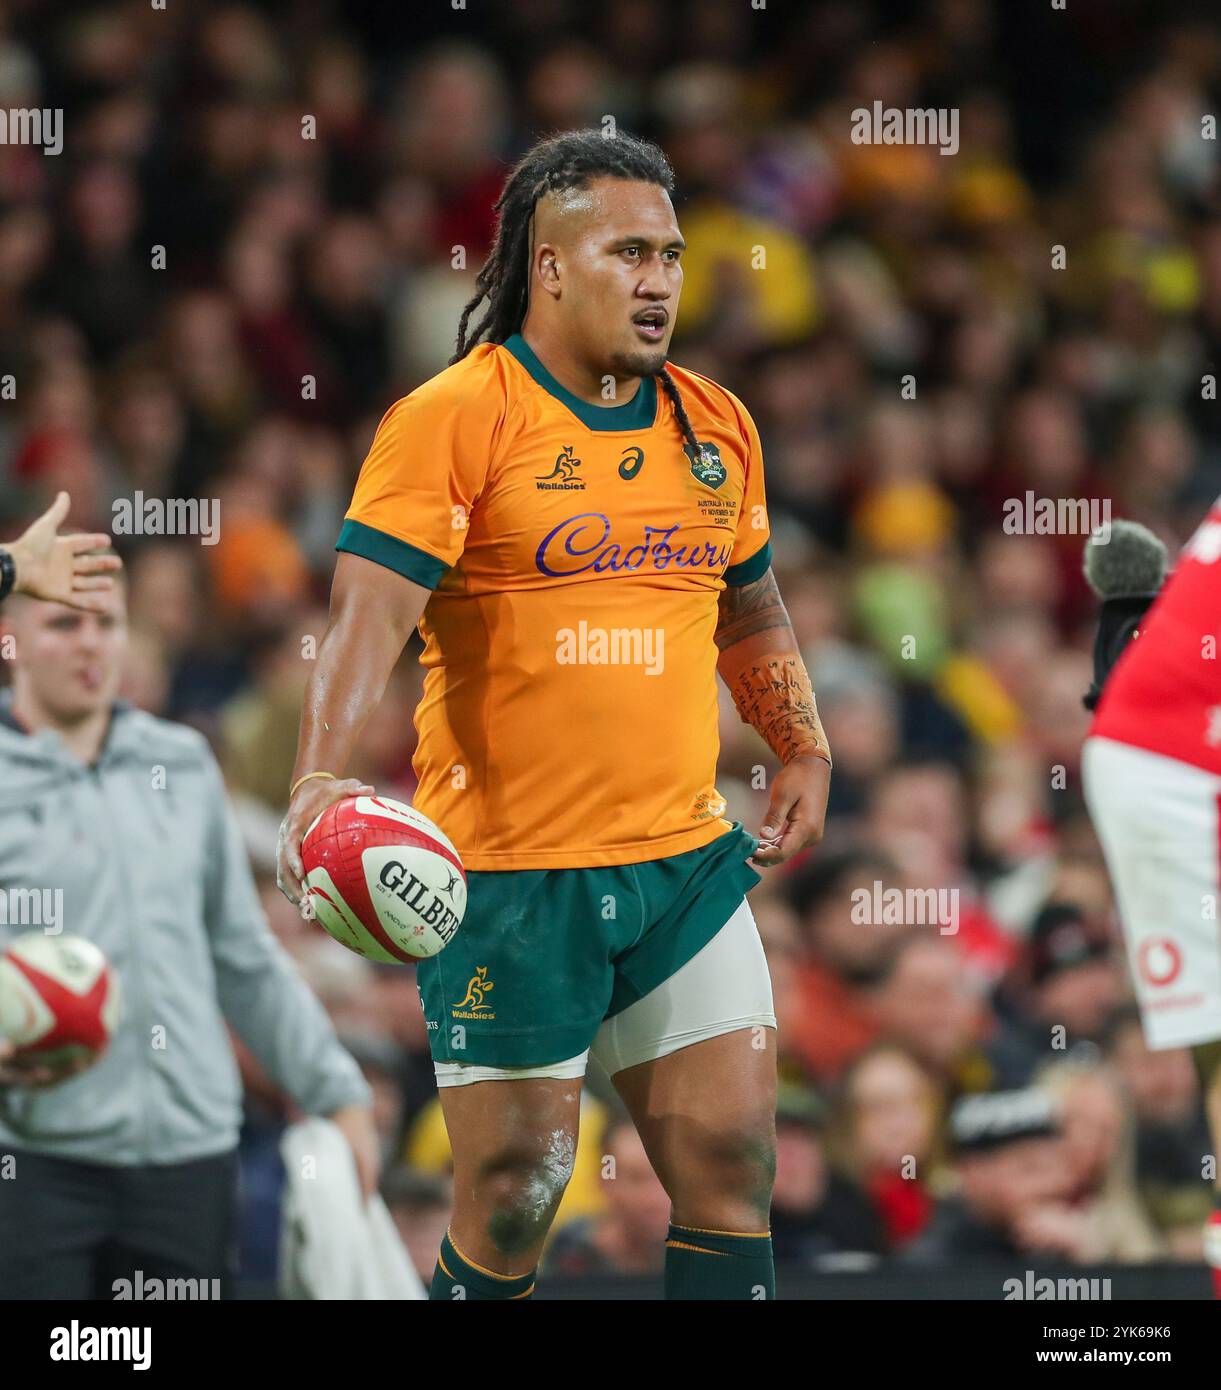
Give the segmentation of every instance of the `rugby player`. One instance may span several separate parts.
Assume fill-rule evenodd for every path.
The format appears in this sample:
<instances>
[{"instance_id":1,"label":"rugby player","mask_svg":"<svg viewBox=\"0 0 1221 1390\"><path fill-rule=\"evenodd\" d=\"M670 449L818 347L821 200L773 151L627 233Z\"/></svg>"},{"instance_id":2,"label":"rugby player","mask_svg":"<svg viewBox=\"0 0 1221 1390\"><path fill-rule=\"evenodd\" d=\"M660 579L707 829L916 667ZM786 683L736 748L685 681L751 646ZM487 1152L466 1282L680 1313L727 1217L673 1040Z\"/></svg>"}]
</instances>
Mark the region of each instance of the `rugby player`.
<instances>
[{"instance_id":1,"label":"rugby player","mask_svg":"<svg viewBox=\"0 0 1221 1390\"><path fill-rule=\"evenodd\" d=\"M379 426L338 541L329 624L304 701L298 755L280 846L280 888L300 903L302 833L329 803L360 790L343 772L353 743L417 623L424 639L415 805L454 840L470 876L463 927L417 974L454 1161L455 1209L432 1282L434 1299L527 1299L541 1248L572 1167L582 1077L591 1051L614 1078L673 1206L664 1273L667 1298L773 1298L769 1210L774 1161L775 1019L766 960L745 895L764 867L779 864L822 835L831 764L812 689L773 576L759 434L741 401L710 379L667 362L682 287L684 244L671 200L672 169L654 144L581 130L539 142L510 172L498 204L497 237L461 320L452 365L392 406ZM726 819L717 785L717 673L779 760L759 837Z\"/></svg>"},{"instance_id":2,"label":"rugby player","mask_svg":"<svg viewBox=\"0 0 1221 1390\"><path fill-rule=\"evenodd\" d=\"M1113 881L1146 1042L1151 1050L1191 1047L1201 1085L1215 1155L1221 1143L1221 939L1218 922L1218 897L1221 892L1221 662L1217 650L1221 612L1221 502L1219 498L1179 557L1177 565L1106 678L1082 756L1085 795ZM1214 1165L1217 1207L1205 1230L1205 1254L1213 1272L1214 1290L1221 1298L1221 1182Z\"/></svg>"}]
</instances>

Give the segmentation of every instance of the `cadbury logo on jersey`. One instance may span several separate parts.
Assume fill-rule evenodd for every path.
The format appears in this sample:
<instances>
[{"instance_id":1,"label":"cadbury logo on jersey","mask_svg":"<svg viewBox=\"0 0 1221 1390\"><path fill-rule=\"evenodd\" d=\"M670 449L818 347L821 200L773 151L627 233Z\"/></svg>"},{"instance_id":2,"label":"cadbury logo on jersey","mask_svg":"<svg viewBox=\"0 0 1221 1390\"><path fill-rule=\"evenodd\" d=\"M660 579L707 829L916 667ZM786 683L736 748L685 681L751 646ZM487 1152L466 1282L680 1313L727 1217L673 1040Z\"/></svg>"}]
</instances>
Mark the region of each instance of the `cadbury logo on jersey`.
<instances>
[{"instance_id":1,"label":"cadbury logo on jersey","mask_svg":"<svg viewBox=\"0 0 1221 1390\"><path fill-rule=\"evenodd\" d=\"M605 514L592 512L578 515L561 522L545 535L536 552L535 563L540 572L551 577L565 577L585 573L636 571L649 563L660 572L670 568L699 569L720 573L728 566L732 549L730 544L718 546L708 542L672 543L681 528L677 523L664 528L645 525L643 539L625 549L619 542L611 540L611 522Z\"/></svg>"}]
</instances>

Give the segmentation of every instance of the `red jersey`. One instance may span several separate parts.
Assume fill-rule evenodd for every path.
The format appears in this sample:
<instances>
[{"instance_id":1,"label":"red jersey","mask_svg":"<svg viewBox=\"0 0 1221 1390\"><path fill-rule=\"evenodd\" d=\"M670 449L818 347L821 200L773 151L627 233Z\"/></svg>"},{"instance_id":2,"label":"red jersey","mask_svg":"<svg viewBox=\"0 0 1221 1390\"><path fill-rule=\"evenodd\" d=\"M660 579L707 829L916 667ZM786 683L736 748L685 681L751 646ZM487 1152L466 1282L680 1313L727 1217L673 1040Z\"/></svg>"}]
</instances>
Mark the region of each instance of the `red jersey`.
<instances>
[{"instance_id":1,"label":"red jersey","mask_svg":"<svg viewBox=\"0 0 1221 1390\"><path fill-rule=\"evenodd\" d=\"M1219 498L1180 555L1178 564L1106 683L1089 733L1168 756L1221 776L1221 601L1221 502Z\"/></svg>"}]
</instances>

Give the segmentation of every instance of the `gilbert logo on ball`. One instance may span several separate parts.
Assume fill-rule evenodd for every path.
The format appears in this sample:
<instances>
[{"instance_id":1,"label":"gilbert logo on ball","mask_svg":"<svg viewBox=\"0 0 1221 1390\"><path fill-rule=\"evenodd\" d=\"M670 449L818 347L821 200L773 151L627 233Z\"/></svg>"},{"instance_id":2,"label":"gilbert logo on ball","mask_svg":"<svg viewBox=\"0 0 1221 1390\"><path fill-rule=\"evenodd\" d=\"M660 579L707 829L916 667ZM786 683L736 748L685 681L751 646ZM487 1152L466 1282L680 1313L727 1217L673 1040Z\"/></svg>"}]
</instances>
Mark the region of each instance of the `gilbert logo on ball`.
<instances>
[{"instance_id":1,"label":"gilbert logo on ball","mask_svg":"<svg viewBox=\"0 0 1221 1390\"><path fill-rule=\"evenodd\" d=\"M15 939L0 960L0 1036L16 1046L20 1054L55 1066L97 1056L105 1049L119 1022L121 1008L118 978L102 951L93 943L80 937L30 932Z\"/></svg>"},{"instance_id":2,"label":"gilbert logo on ball","mask_svg":"<svg viewBox=\"0 0 1221 1390\"><path fill-rule=\"evenodd\" d=\"M340 943L368 959L385 962L404 962L436 955L456 933L465 912L467 888L464 870L453 844L431 820L403 803L380 797L359 796L334 803L317 818L305 834L301 849L308 895L318 922Z\"/></svg>"}]
</instances>

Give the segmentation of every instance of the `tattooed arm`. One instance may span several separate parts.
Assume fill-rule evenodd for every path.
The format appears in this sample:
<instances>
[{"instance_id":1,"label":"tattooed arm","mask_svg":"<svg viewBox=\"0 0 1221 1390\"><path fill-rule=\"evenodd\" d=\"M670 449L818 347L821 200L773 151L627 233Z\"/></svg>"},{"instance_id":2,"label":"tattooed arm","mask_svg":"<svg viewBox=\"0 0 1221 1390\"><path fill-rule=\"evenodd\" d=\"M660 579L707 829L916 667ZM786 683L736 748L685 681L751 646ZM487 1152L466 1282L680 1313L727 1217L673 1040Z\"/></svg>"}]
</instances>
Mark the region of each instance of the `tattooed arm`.
<instances>
[{"instance_id":1,"label":"tattooed arm","mask_svg":"<svg viewBox=\"0 0 1221 1390\"><path fill-rule=\"evenodd\" d=\"M719 650L718 671L728 686L742 720L756 729L783 765L772 781L771 803L760 834L764 842L754 859L760 865L780 864L806 845L821 838L829 786L830 753L817 711L813 691L771 569L759 579L746 585L727 587L720 597L716 642Z\"/></svg>"},{"instance_id":2,"label":"tattooed arm","mask_svg":"<svg viewBox=\"0 0 1221 1390\"><path fill-rule=\"evenodd\" d=\"M788 615L781 598L773 573L770 567L757 581L739 586L727 585L719 598L716 643L722 655L745 639L765 633L783 634L795 651L796 645Z\"/></svg>"}]
</instances>

